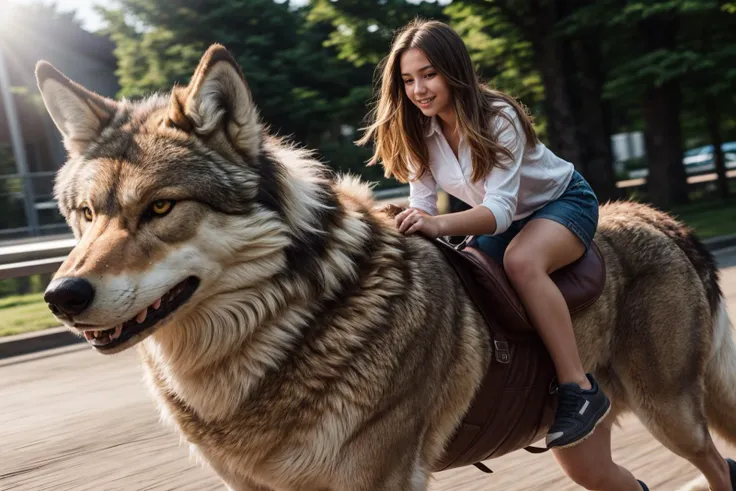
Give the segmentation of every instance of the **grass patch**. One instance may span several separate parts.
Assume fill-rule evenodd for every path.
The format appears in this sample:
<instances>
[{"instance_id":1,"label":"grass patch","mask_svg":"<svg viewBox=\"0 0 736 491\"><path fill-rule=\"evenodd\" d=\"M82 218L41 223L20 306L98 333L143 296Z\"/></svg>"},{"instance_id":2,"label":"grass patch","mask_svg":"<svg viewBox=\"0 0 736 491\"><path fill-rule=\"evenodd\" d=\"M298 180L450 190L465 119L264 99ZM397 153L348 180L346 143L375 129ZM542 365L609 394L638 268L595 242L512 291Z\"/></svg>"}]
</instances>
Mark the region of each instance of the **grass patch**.
<instances>
[{"instance_id":1,"label":"grass patch","mask_svg":"<svg viewBox=\"0 0 736 491\"><path fill-rule=\"evenodd\" d=\"M717 200L695 203L691 205L678 207L672 211L675 216L689 225L695 230L699 238L704 239L725 235L736 234L736 199L731 199L725 202Z\"/></svg>"},{"instance_id":2,"label":"grass patch","mask_svg":"<svg viewBox=\"0 0 736 491\"><path fill-rule=\"evenodd\" d=\"M51 327L58 327L60 324L51 313L43 298L43 293L11 296L0 299L0 336L5 336L23 333L45 329Z\"/></svg>"}]
</instances>

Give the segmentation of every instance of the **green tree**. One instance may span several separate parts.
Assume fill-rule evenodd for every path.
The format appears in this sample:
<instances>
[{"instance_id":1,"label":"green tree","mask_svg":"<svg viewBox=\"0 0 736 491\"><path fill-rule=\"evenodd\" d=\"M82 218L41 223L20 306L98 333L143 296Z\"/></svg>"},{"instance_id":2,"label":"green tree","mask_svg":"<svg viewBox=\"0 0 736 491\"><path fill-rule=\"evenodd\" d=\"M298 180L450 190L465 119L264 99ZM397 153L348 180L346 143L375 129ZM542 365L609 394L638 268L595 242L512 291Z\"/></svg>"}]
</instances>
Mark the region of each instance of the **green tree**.
<instances>
[{"instance_id":1,"label":"green tree","mask_svg":"<svg viewBox=\"0 0 736 491\"><path fill-rule=\"evenodd\" d=\"M367 65L374 67L387 55L396 30L416 17L429 18L444 21L448 18L443 12L443 8L439 3L422 1L415 3L404 0L312 0L312 6L308 17L311 22L328 22L333 28L325 45L335 47L340 58L347 60L359 67Z\"/></svg>"},{"instance_id":2,"label":"green tree","mask_svg":"<svg viewBox=\"0 0 736 491\"><path fill-rule=\"evenodd\" d=\"M538 107L543 111L534 111L544 123L542 134L547 144L555 153L572 162L585 174L602 200L616 198L619 194L614 181L613 158L610 146L610 105L601 97L605 73L599 63L603 40L597 29L572 15L589 3L573 0L459 0L448 7L455 28L463 36L471 51L478 54L484 65L484 70L492 74L494 85L520 98L534 109Z\"/></svg>"},{"instance_id":3,"label":"green tree","mask_svg":"<svg viewBox=\"0 0 736 491\"><path fill-rule=\"evenodd\" d=\"M534 116L536 129L541 138L546 138L546 116L544 110L544 88L536 64L535 54L532 44L522 36L520 31L503 16L498 9L474 3L452 2L445 10L453 27L464 40L480 77L494 87L512 95L529 108Z\"/></svg>"},{"instance_id":4,"label":"green tree","mask_svg":"<svg viewBox=\"0 0 736 491\"><path fill-rule=\"evenodd\" d=\"M688 114L688 119L695 119L698 125L704 128L705 138L714 148L713 159L718 177L718 193L721 198L725 199L730 195L723 152L721 148L723 141L724 116L735 113L736 105L731 91L736 84L736 45L733 34L736 30L736 10L731 11L716 1L703 1L698 4L699 8L689 16L683 26L682 45L692 53L694 60L691 71L685 74L684 83L695 90L684 90L684 106Z\"/></svg>"},{"instance_id":5,"label":"green tree","mask_svg":"<svg viewBox=\"0 0 736 491\"><path fill-rule=\"evenodd\" d=\"M358 125L370 95L371 68L367 66L361 68L339 58L334 48L326 46L331 27L324 23L306 21L310 7L293 9L287 4L264 0L182 0L175 9L165 0L122 0L118 9L100 9L109 25L105 30L115 42L122 96L137 97L154 91L167 89L174 84L186 84L201 55L211 43L218 42L226 46L234 55L242 67L250 88L264 120L273 131L320 152L321 157L337 169L362 173L369 178L381 179L379 172L362 171L368 156L367 150L354 146L345 130Z\"/></svg>"},{"instance_id":6,"label":"green tree","mask_svg":"<svg viewBox=\"0 0 736 491\"><path fill-rule=\"evenodd\" d=\"M644 124L645 144L649 168L647 189L650 201L663 209L688 201L686 176L682 162L682 136L680 123L681 109L681 78L689 61L687 54L678 51L677 41L680 24L680 6L677 0L664 2L628 1L622 5L616 0L610 0L605 4L609 10L607 32L611 35L609 52L612 62L606 87L606 95L623 103L627 101L641 107L641 114Z\"/></svg>"},{"instance_id":7,"label":"green tree","mask_svg":"<svg viewBox=\"0 0 736 491\"><path fill-rule=\"evenodd\" d=\"M223 42L240 61L262 114L273 129L318 150L334 167L353 171L381 181L380 170L363 166L371 150L354 146L349 129L361 126L371 97L375 66L387 54L396 29L418 16L449 22L464 37L481 77L517 97L535 114L538 130L552 150L582 170L602 200L620 197L614 181L610 139L611 132L643 127L648 157L650 201L663 208L688 201L687 186L681 158L685 139L715 142L736 131L733 94L735 42L733 38L736 4L717 0L596 0L456 0L445 7L435 2L396 0L315 0L301 9L267 0L181 0L175 8L163 0L121 0L120 9L104 11L117 47L123 96L137 96L187 81L203 50L212 42ZM726 176L721 154L715 157L723 191Z\"/></svg>"},{"instance_id":8,"label":"green tree","mask_svg":"<svg viewBox=\"0 0 736 491\"><path fill-rule=\"evenodd\" d=\"M542 81L548 146L558 154L576 163L585 173L602 199L619 197L614 182L610 137L615 128L614 123L641 121L644 129L649 168L649 199L663 208L688 201L687 184L682 159L683 137L681 123L684 99L696 97L698 109L706 111L711 142L717 139L724 87L733 87L733 74L734 28L731 16L721 14L731 8L714 0L671 0L667 1L603 0L592 2L580 0L459 0L449 7L460 13L474 7L475 22L487 36L521 40L524 44L511 42L514 67L523 66L531 58ZM466 30L468 44L488 45L488 41ZM724 178L722 159L716 156L720 171ZM494 29L503 24L504 30ZM709 33L702 32L706 25Z\"/></svg>"},{"instance_id":9,"label":"green tree","mask_svg":"<svg viewBox=\"0 0 736 491\"><path fill-rule=\"evenodd\" d=\"M715 101L733 86L733 65L735 48L733 16L723 14L723 6L717 1L705 0L631 1L607 0L596 4L608 10L609 15L597 17L605 19L608 42L609 75L605 87L606 96L619 104L638 108L643 121L649 170L648 187L650 201L663 208L689 202L685 170L682 164L684 139L682 119L689 105L688 120L697 112L704 116L711 139L719 139L720 118L719 109L723 106ZM722 189L726 187L724 166L720 165L722 172Z\"/></svg>"}]
</instances>

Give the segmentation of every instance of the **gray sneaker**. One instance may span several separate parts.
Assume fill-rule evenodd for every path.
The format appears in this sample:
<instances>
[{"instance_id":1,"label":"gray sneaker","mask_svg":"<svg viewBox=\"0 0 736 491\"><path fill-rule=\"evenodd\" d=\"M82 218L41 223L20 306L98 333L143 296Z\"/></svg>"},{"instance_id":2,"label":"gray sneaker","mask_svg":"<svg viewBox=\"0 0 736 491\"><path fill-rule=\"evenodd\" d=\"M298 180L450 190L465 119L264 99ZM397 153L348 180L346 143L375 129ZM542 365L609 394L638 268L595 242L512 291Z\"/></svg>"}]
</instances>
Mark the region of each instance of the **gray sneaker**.
<instances>
[{"instance_id":1,"label":"gray sneaker","mask_svg":"<svg viewBox=\"0 0 736 491\"><path fill-rule=\"evenodd\" d=\"M585 374L593 387L588 390L582 390L579 385L572 383L558 385L557 390L559 398L554 422L550 428L546 438L547 448L561 448L573 446L588 437L608 413L611 407L610 400L600 388L591 374Z\"/></svg>"}]
</instances>

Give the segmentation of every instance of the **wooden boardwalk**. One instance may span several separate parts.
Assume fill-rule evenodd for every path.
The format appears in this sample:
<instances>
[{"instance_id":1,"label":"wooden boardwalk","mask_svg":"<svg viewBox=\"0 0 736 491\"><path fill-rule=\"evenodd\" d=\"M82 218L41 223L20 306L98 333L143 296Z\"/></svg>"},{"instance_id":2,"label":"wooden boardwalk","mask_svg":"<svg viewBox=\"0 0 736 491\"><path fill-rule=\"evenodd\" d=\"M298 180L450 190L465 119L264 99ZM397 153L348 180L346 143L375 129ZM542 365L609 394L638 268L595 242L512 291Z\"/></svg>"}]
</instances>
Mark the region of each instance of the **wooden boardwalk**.
<instances>
[{"instance_id":1,"label":"wooden boardwalk","mask_svg":"<svg viewBox=\"0 0 736 491\"><path fill-rule=\"evenodd\" d=\"M186 447L180 444L173 431L160 425L152 402L141 382L141 373L134 351L104 358L81 344L59 350L0 361L0 490L14 491L117 490L225 490L215 476L189 459ZM562 475L551 454L532 455L522 451L486 463L495 473L487 475L472 467L437 474L430 489L434 491L527 490L572 490L579 489ZM648 483L652 490L672 490L696 476L696 471L686 462L667 451L646 432L635 419L627 419L621 429L614 430L614 457ZM724 292L728 297L730 317L736 320L736 249L718 255L722 270ZM736 451L719 442L719 447L735 458Z\"/></svg>"}]
</instances>

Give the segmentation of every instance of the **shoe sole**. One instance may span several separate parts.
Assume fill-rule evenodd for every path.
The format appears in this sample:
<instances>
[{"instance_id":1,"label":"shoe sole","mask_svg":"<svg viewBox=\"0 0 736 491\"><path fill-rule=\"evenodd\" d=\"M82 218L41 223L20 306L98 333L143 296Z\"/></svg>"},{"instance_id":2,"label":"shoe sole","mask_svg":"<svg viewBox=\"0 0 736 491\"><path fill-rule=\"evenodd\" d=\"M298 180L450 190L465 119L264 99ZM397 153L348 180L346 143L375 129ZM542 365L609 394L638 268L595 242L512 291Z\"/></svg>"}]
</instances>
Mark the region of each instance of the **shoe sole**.
<instances>
[{"instance_id":1,"label":"shoe sole","mask_svg":"<svg viewBox=\"0 0 736 491\"><path fill-rule=\"evenodd\" d=\"M573 447L581 443L590 437L598 426L603 422L610 412L613 406L609 403L608 407L601 417L597 420L589 432L572 442L562 445L556 445L546 447L552 449L564 449L568 448Z\"/></svg>"}]
</instances>

